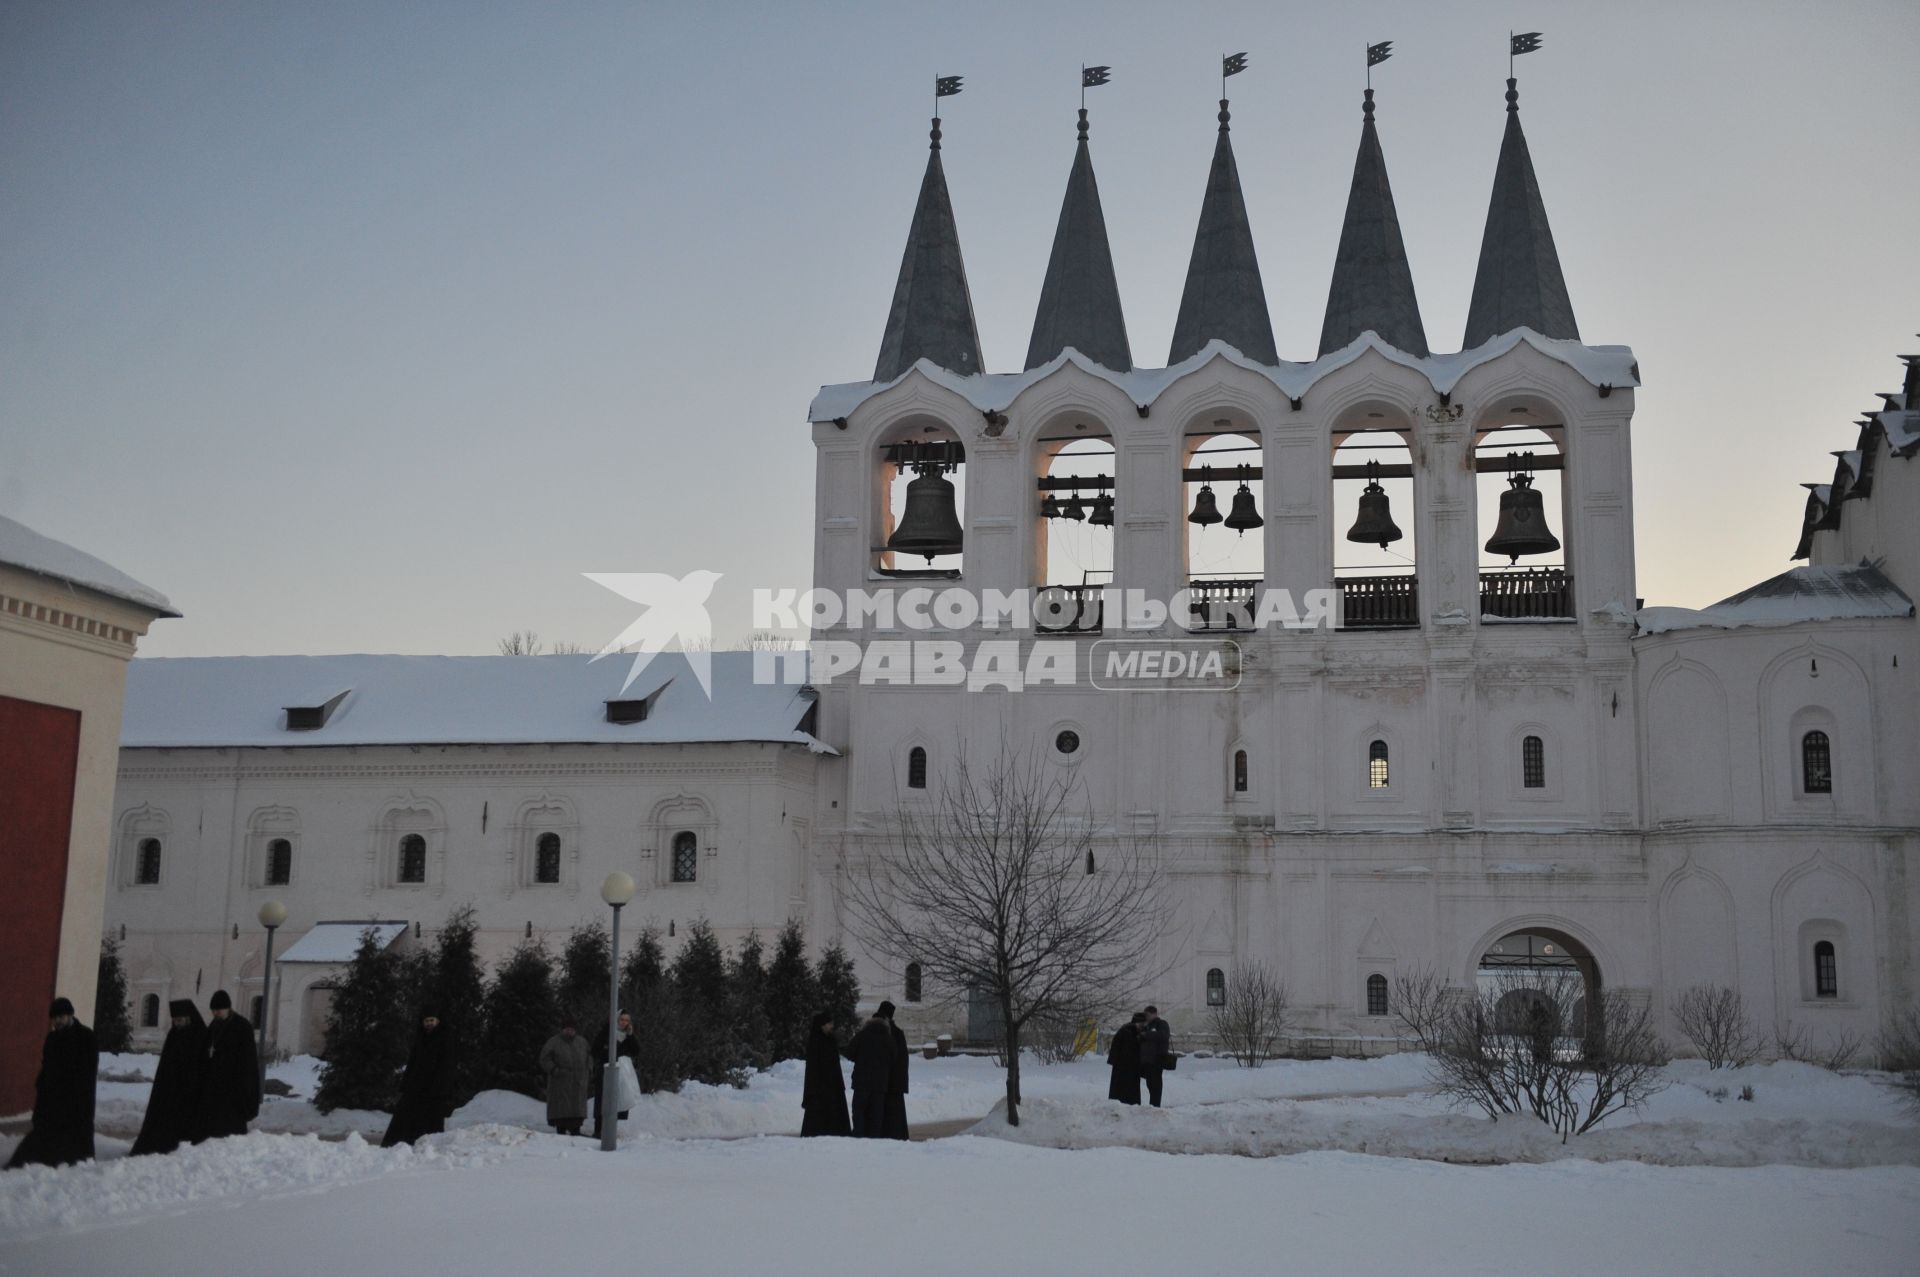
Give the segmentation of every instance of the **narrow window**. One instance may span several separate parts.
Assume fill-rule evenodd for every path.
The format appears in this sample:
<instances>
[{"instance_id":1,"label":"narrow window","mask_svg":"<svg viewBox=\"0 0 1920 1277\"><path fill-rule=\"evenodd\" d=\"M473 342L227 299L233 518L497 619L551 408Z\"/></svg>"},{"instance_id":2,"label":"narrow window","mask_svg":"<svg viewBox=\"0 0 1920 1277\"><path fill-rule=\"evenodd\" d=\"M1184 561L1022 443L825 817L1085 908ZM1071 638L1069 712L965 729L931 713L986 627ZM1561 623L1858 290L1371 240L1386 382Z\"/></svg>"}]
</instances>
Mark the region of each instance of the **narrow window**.
<instances>
[{"instance_id":1,"label":"narrow window","mask_svg":"<svg viewBox=\"0 0 1920 1277\"><path fill-rule=\"evenodd\" d=\"M919 1003L922 999L922 967L918 962L908 963L905 971L904 990L904 1000L910 1003Z\"/></svg>"},{"instance_id":2,"label":"narrow window","mask_svg":"<svg viewBox=\"0 0 1920 1277\"><path fill-rule=\"evenodd\" d=\"M681 831L675 835L672 844L671 877L674 883L694 883L697 877L698 849L697 836L691 831Z\"/></svg>"},{"instance_id":3,"label":"narrow window","mask_svg":"<svg viewBox=\"0 0 1920 1277\"><path fill-rule=\"evenodd\" d=\"M160 1018L160 1000L157 994L147 994L141 1000L141 1026L147 1028L153 1028L158 1027Z\"/></svg>"},{"instance_id":4,"label":"narrow window","mask_svg":"<svg viewBox=\"0 0 1920 1277\"><path fill-rule=\"evenodd\" d=\"M136 885L158 885L160 881L162 854L162 844L158 838L147 838L139 841L135 879Z\"/></svg>"},{"instance_id":5,"label":"narrow window","mask_svg":"<svg viewBox=\"0 0 1920 1277\"><path fill-rule=\"evenodd\" d=\"M1838 998L1836 949L1832 942L1823 940L1815 944L1814 949L1816 996L1820 998Z\"/></svg>"},{"instance_id":6,"label":"narrow window","mask_svg":"<svg viewBox=\"0 0 1920 1277\"><path fill-rule=\"evenodd\" d=\"M1523 741L1523 786L1527 788L1543 788L1545 783L1544 774L1544 743L1538 735L1527 735Z\"/></svg>"},{"instance_id":7,"label":"narrow window","mask_svg":"<svg viewBox=\"0 0 1920 1277\"><path fill-rule=\"evenodd\" d=\"M1389 1013L1388 983L1383 974L1375 973L1368 976L1366 983L1367 1013L1370 1016L1385 1016Z\"/></svg>"},{"instance_id":8,"label":"narrow window","mask_svg":"<svg viewBox=\"0 0 1920 1277\"><path fill-rule=\"evenodd\" d=\"M251 1000L252 1022L255 1028L259 1029L263 1023L263 995L254 995Z\"/></svg>"},{"instance_id":9,"label":"narrow window","mask_svg":"<svg viewBox=\"0 0 1920 1277\"><path fill-rule=\"evenodd\" d=\"M1085 869L1086 875L1092 875L1096 873L1096 862L1094 850L1090 849L1086 852Z\"/></svg>"},{"instance_id":10,"label":"narrow window","mask_svg":"<svg viewBox=\"0 0 1920 1277\"><path fill-rule=\"evenodd\" d=\"M915 747L909 752L907 785L912 789L926 789L927 757L925 748Z\"/></svg>"},{"instance_id":11,"label":"narrow window","mask_svg":"<svg viewBox=\"0 0 1920 1277\"><path fill-rule=\"evenodd\" d=\"M535 852L535 882L539 884L558 884L560 880L561 854L561 841L558 833L544 832L537 837Z\"/></svg>"},{"instance_id":12,"label":"narrow window","mask_svg":"<svg viewBox=\"0 0 1920 1277\"><path fill-rule=\"evenodd\" d=\"M1247 793L1249 788L1248 761L1247 750L1237 750L1234 755L1233 766L1233 790L1237 793Z\"/></svg>"},{"instance_id":13,"label":"narrow window","mask_svg":"<svg viewBox=\"0 0 1920 1277\"><path fill-rule=\"evenodd\" d=\"M1387 743L1383 740L1373 740L1369 746L1368 759L1369 787L1373 789L1386 789L1389 783L1389 756Z\"/></svg>"},{"instance_id":14,"label":"narrow window","mask_svg":"<svg viewBox=\"0 0 1920 1277\"><path fill-rule=\"evenodd\" d=\"M270 886L288 885L290 883L292 851L290 840L284 839L274 839L268 844L265 883Z\"/></svg>"},{"instance_id":15,"label":"narrow window","mask_svg":"<svg viewBox=\"0 0 1920 1277\"><path fill-rule=\"evenodd\" d=\"M1210 968L1206 975L1206 1002L1209 1007L1223 1007L1226 1003L1225 979L1223 970L1219 968Z\"/></svg>"},{"instance_id":16,"label":"narrow window","mask_svg":"<svg viewBox=\"0 0 1920 1277\"><path fill-rule=\"evenodd\" d=\"M1803 789L1806 794L1830 794L1832 790L1831 752L1829 738L1823 731L1815 730L1806 733L1802 739Z\"/></svg>"},{"instance_id":17,"label":"narrow window","mask_svg":"<svg viewBox=\"0 0 1920 1277\"><path fill-rule=\"evenodd\" d=\"M426 842L423 836L416 834L407 834L400 840L397 881L403 884L424 884L426 877Z\"/></svg>"}]
</instances>

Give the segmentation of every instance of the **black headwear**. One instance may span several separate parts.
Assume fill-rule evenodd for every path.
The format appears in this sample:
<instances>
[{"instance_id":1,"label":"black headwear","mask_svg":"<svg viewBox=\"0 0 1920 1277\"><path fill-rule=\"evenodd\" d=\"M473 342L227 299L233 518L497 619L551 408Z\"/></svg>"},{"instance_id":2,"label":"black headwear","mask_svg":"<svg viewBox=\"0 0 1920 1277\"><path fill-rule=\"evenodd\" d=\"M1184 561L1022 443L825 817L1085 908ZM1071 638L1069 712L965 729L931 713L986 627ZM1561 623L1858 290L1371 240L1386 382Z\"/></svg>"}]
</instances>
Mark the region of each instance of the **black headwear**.
<instances>
[{"instance_id":1,"label":"black headwear","mask_svg":"<svg viewBox=\"0 0 1920 1277\"><path fill-rule=\"evenodd\" d=\"M228 1010L232 1009L232 1001L226 990L222 989L215 991L209 999L209 1009L213 1011Z\"/></svg>"},{"instance_id":2,"label":"black headwear","mask_svg":"<svg viewBox=\"0 0 1920 1277\"><path fill-rule=\"evenodd\" d=\"M831 1022L833 1017L831 1012L824 1011L814 1014L811 1021L811 1026L814 1031L822 1031L825 1025Z\"/></svg>"},{"instance_id":3,"label":"black headwear","mask_svg":"<svg viewBox=\"0 0 1920 1277\"><path fill-rule=\"evenodd\" d=\"M49 1018L75 1015L75 1009L70 1000L63 996L54 998L50 1007Z\"/></svg>"},{"instance_id":4,"label":"black headwear","mask_svg":"<svg viewBox=\"0 0 1920 1277\"><path fill-rule=\"evenodd\" d=\"M876 1016L892 1021L896 1010L895 1004L888 1000L883 1000L876 1010Z\"/></svg>"}]
</instances>

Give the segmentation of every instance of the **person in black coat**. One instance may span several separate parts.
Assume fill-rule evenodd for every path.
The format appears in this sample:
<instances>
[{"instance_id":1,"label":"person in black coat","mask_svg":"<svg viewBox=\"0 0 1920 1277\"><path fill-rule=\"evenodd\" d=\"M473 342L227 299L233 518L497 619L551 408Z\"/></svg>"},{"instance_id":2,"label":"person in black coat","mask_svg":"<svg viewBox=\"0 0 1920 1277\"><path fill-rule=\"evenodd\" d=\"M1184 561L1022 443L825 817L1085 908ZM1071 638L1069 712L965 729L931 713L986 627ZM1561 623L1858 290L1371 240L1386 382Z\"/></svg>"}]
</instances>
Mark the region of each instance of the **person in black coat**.
<instances>
[{"instance_id":1,"label":"person in black coat","mask_svg":"<svg viewBox=\"0 0 1920 1277\"><path fill-rule=\"evenodd\" d=\"M876 1013L887 1022L893 1047L892 1065L888 1075L883 1133L887 1139L909 1140L905 1101L908 1090L908 1074L910 1053L904 1032L894 1023L896 1007L889 1001L882 1001Z\"/></svg>"},{"instance_id":2,"label":"person in black coat","mask_svg":"<svg viewBox=\"0 0 1920 1277\"><path fill-rule=\"evenodd\" d=\"M1158 1014L1156 1006L1148 1006L1145 1010L1145 1019L1139 1030L1139 1055L1141 1079L1146 1085L1152 1106L1161 1107L1163 1075L1166 1062L1171 1055L1170 1040L1170 1026Z\"/></svg>"},{"instance_id":3,"label":"person in black coat","mask_svg":"<svg viewBox=\"0 0 1920 1277\"><path fill-rule=\"evenodd\" d=\"M603 1026L597 1035L592 1046L593 1088L593 1133L595 1138L600 1137L603 1076L608 1055L609 1035L607 1028ZM638 1079L639 1045L633 1031L633 1019L629 1012L621 1010L617 1019L619 1041L616 1048L617 1058L624 1058L630 1061ZM618 1120L625 1121L630 1112L623 1109L618 1114Z\"/></svg>"},{"instance_id":4,"label":"person in black coat","mask_svg":"<svg viewBox=\"0 0 1920 1277\"><path fill-rule=\"evenodd\" d=\"M207 1027L194 1003L188 999L173 1000L169 1007L172 1025L163 1046L140 1133L131 1150L133 1155L170 1153L193 1137L207 1059Z\"/></svg>"},{"instance_id":5,"label":"person in black coat","mask_svg":"<svg viewBox=\"0 0 1920 1277\"><path fill-rule=\"evenodd\" d=\"M1108 1098L1129 1105L1139 1105L1141 1096L1141 1078L1139 1048L1140 1027L1146 1020L1145 1013L1134 1013L1130 1021L1114 1034L1107 1058L1111 1071Z\"/></svg>"},{"instance_id":6,"label":"person in black coat","mask_svg":"<svg viewBox=\"0 0 1920 1277\"><path fill-rule=\"evenodd\" d=\"M225 990L216 990L208 1002L212 1017L206 1032L206 1060L193 1142L248 1133L248 1124L258 1115L261 1106L260 1067L252 1024L232 1010L231 998Z\"/></svg>"},{"instance_id":7,"label":"person in black coat","mask_svg":"<svg viewBox=\"0 0 1920 1277\"><path fill-rule=\"evenodd\" d=\"M852 1132L839 1050L830 1013L821 1011L813 1016L805 1050L802 1136L846 1136Z\"/></svg>"},{"instance_id":8,"label":"person in black coat","mask_svg":"<svg viewBox=\"0 0 1920 1277\"><path fill-rule=\"evenodd\" d=\"M454 1107L453 1045L434 1007L424 1007L420 1013L420 1030L412 1047L401 1082L400 1097L381 1145L384 1149L413 1142L424 1135L442 1133Z\"/></svg>"},{"instance_id":9,"label":"person in black coat","mask_svg":"<svg viewBox=\"0 0 1920 1277\"><path fill-rule=\"evenodd\" d=\"M852 1134L857 1138L884 1138L889 1079L896 1059L891 1027L885 1019L877 1015L865 1023L849 1043L844 1053L853 1063L852 1079L853 1099L851 1115Z\"/></svg>"},{"instance_id":10,"label":"person in black coat","mask_svg":"<svg viewBox=\"0 0 1920 1277\"><path fill-rule=\"evenodd\" d=\"M58 996L50 1006L50 1030L43 1045L42 1064L35 1083L36 1095L31 1128L6 1165L8 1169L34 1165L60 1166L93 1159L95 1099L99 1057L92 1029L78 1022L70 1000Z\"/></svg>"}]
</instances>

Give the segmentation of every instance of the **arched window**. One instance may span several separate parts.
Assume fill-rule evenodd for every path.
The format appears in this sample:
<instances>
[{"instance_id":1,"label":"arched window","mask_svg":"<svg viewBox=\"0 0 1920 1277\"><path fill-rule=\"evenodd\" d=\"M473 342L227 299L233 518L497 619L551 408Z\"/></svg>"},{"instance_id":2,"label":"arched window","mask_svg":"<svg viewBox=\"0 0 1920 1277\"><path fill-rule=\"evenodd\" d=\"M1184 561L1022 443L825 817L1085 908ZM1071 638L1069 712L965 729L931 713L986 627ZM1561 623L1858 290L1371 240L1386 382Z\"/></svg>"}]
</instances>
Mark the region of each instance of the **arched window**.
<instances>
[{"instance_id":1,"label":"arched window","mask_svg":"<svg viewBox=\"0 0 1920 1277\"><path fill-rule=\"evenodd\" d=\"M158 1027L160 1020L160 1000L157 994L149 993L142 998L141 1005L140 1023L143 1028L153 1028Z\"/></svg>"},{"instance_id":2,"label":"arched window","mask_svg":"<svg viewBox=\"0 0 1920 1277\"><path fill-rule=\"evenodd\" d=\"M1814 945L1813 953L1815 966L1815 993L1818 998L1838 998L1837 955L1833 942L1822 940Z\"/></svg>"},{"instance_id":3,"label":"arched window","mask_svg":"<svg viewBox=\"0 0 1920 1277\"><path fill-rule=\"evenodd\" d=\"M1249 769L1247 752L1243 749L1235 752L1233 762L1233 789L1235 793L1246 793L1249 789Z\"/></svg>"},{"instance_id":4,"label":"arched window","mask_svg":"<svg viewBox=\"0 0 1920 1277\"><path fill-rule=\"evenodd\" d=\"M907 784L910 789L925 789L927 785L927 751L921 747L914 747L909 751Z\"/></svg>"},{"instance_id":5,"label":"arched window","mask_svg":"<svg viewBox=\"0 0 1920 1277\"><path fill-rule=\"evenodd\" d=\"M1206 974L1206 1002L1209 1007L1221 1007L1226 1005L1226 989L1224 971L1219 968L1210 968Z\"/></svg>"},{"instance_id":6,"label":"arched window","mask_svg":"<svg viewBox=\"0 0 1920 1277\"><path fill-rule=\"evenodd\" d=\"M1527 788L1541 788L1545 787L1544 746L1542 738L1536 735L1528 735L1522 740L1523 786Z\"/></svg>"},{"instance_id":7,"label":"arched window","mask_svg":"<svg viewBox=\"0 0 1920 1277\"><path fill-rule=\"evenodd\" d=\"M407 834L400 839L397 879L401 884L423 884L426 880L426 842L423 836L418 834Z\"/></svg>"},{"instance_id":8,"label":"arched window","mask_svg":"<svg viewBox=\"0 0 1920 1277\"><path fill-rule=\"evenodd\" d=\"M691 831L682 831L675 834L672 843L671 880L676 883L691 883L696 881L698 860L698 842L696 834Z\"/></svg>"},{"instance_id":9,"label":"arched window","mask_svg":"<svg viewBox=\"0 0 1920 1277\"><path fill-rule=\"evenodd\" d=\"M536 840L535 849L534 881L539 884L556 884L560 882L561 859L561 841L559 835L553 832L542 832Z\"/></svg>"},{"instance_id":10,"label":"arched window","mask_svg":"<svg viewBox=\"0 0 1920 1277\"><path fill-rule=\"evenodd\" d=\"M150 837L141 840L138 845L135 879L136 885L158 885L160 881L162 857L162 845L159 839Z\"/></svg>"},{"instance_id":11,"label":"arched window","mask_svg":"<svg viewBox=\"0 0 1920 1277\"><path fill-rule=\"evenodd\" d=\"M282 838L270 840L267 850L265 884L270 886L289 885L291 877L292 848L290 840Z\"/></svg>"},{"instance_id":12,"label":"arched window","mask_svg":"<svg viewBox=\"0 0 1920 1277\"><path fill-rule=\"evenodd\" d=\"M922 999L922 966L917 962L910 962L905 969L904 988L904 1001L911 1003L919 1003Z\"/></svg>"},{"instance_id":13,"label":"arched window","mask_svg":"<svg viewBox=\"0 0 1920 1277\"><path fill-rule=\"evenodd\" d=\"M1386 789L1389 784L1389 753L1387 744L1383 739L1371 741L1368 752L1368 784L1371 789Z\"/></svg>"},{"instance_id":14,"label":"arched window","mask_svg":"<svg viewBox=\"0 0 1920 1277\"><path fill-rule=\"evenodd\" d=\"M1375 972L1367 977L1366 986L1367 1014L1371 1016L1386 1016L1389 1012L1388 982L1385 976Z\"/></svg>"},{"instance_id":15,"label":"arched window","mask_svg":"<svg viewBox=\"0 0 1920 1277\"><path fill-rule=\"evenodd\" d=\"M1094 850L1090 849L1086 852L1085 870L1086 874L1091 875L1096 874L1096 862Z\"/></svg>"},{"instance_id":16,"label":"arched window","mask_svg":"<svg viewBox=\"0 0 1920 1277\"><path fill-rule=\"evenodd\" d=\"M1818 730L1806 732L1801 741L1804 792L1808 794L1830 794L1832 790L1831 750L1829 738L1825 732Z\"/></svg>"}]
</instances>

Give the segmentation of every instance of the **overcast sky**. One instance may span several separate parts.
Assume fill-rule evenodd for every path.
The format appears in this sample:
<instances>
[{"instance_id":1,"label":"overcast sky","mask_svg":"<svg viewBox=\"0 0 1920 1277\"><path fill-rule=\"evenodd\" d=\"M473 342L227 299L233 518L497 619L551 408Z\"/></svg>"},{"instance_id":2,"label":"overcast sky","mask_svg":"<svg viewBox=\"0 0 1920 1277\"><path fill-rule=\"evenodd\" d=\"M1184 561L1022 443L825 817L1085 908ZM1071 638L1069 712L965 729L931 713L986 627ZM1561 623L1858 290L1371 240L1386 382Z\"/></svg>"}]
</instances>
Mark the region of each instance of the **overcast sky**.
<instances>
[{"instance_id":1,"label":"overcast sky","mask_svg":"<svg viewBox=\"0 0 1920 1277\"><path fill-rule=\"evenodd\" d=\"M1846 3L1316 4L587 4L8 3L0 16L0 511L98 555L167 593L185 613L142 644L146 653L484 652L516 628L597 647L631 618L581 571L723 571L720 637L747 630L744 585L808 583L814 486L806 406L818 385L870 376L925 155L931 76L964 73L965 94L945 103L944 155L989 370L1020 367L1072 150L1079 65L1110 63L1114 81L1090 94L1094 151L1136 361L1163 364L1214 137L1219 54L1247 49L1252 67L1232 82L1235 145L1282 356L1314 355L1358 130L1365 44L1392 38L1396 56L1375 72L1382 136L1429 337L1436 350L1458 348L1501 130L1508 29L1540 29L1545 48L1518 61L1523 117L1583 337L1635 348L1645 381L1634 422L1639 589L1649 602L1703 605L1787 567L1808 481L1827 481L1857 413L1898 380L1897 352L1914 351L1920 8L1909 0Z\"/></svg>"}]
</instances>

